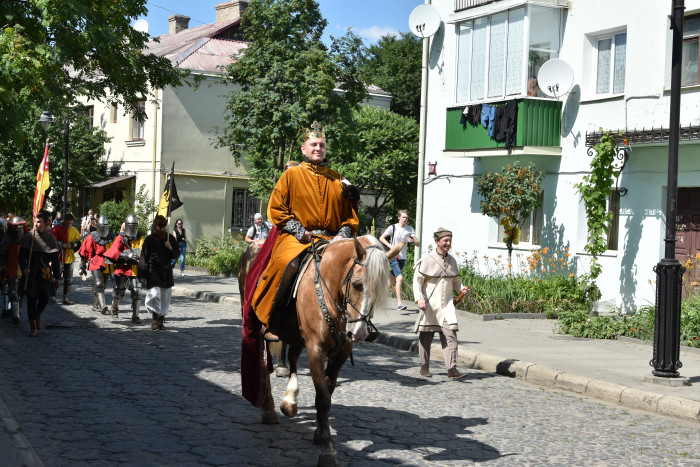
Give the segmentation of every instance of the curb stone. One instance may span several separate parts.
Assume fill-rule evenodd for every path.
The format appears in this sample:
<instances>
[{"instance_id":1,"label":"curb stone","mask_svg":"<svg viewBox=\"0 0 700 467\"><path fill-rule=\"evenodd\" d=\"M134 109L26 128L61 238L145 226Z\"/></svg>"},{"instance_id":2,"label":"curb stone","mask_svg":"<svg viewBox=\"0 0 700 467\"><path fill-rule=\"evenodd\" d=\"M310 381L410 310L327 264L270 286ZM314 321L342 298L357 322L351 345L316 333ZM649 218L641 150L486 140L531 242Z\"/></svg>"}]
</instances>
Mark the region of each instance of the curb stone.
<instances>
[{"instance_id":1,"label":"curb stone","mask_svg":"<svg viewBox=\"0 0 700 467\"><path fill-rule=\"evenodd\" d=\"M472 350L460 348L458 352L458 362L466 367L504 376L521 379L533 384L573 392L590 397L617 403L627 407L644 410L700 423L700 402L682 398L657 394L609 382L588 378L532 363L476 352ZM418 354L418 339L382 332L374 343L385 345ZM197 292L183 287L173 287L173 294L228 305L240 305L238 298L212 293ZM433 343L436 348L440 348L438 343Z\"/></svg>"},{"instance_id":2,"label":"curb stone","mask_svg":"<svg viewBox=\"0 0 700 467\"><path fill-rule=\"evenodd\" d=\"M1 398L0 401L0 429L6 433L10 442L17 452L18 459L23 467L44 467L44 464L25 435L21 432L21 427L17 422L7 406ZM11 453L3 453L7 455Z\"/></svg>"}]
</instances>

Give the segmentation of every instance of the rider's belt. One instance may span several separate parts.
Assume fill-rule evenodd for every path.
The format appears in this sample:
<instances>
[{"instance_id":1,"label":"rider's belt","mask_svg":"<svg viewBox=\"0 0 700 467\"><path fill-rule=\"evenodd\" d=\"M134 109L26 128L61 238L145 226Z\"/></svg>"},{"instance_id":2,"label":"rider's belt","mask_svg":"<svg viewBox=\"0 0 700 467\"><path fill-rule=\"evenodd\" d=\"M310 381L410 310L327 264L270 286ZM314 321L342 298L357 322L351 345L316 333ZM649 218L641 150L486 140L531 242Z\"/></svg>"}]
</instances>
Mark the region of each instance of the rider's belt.
<instances>
[{"instance_id":1,"label":"rider's belt","mask_svg":"<svg viewBox=\"0 0 700 467\"><path fill-rule=\"evenodd\" d=\"M337 234L336 233L330 232L327 230L323 230L315 229L317 230L312 230L309 232L313 235L317 235L329 237L333 237Z\"/></svg>"}]
</instances>

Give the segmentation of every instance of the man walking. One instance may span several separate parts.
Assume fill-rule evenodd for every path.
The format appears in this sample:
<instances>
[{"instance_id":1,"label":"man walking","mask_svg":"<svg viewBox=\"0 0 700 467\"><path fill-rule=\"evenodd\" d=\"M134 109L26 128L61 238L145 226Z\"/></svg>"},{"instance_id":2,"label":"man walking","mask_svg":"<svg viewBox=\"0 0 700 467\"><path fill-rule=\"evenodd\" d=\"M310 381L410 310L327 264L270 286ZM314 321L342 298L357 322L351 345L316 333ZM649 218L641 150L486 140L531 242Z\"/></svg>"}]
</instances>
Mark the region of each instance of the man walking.
<instances>
[{"instance_id":1,"label":"man walking","mask_svg":"<svg viewBox=\"0 0 700 467\"><path fill-rule=\"evenodd\" d=\"M59 255L62 267L63 287L62 304L67 305L73 305L74 303L70 298L70 293L73 282L75 253L81 246L80 233L73 225L74 217L72 213L68 213L61 224L56 226L51 230L51 234L56 238L60 251Z\"/></svg>"},{"instance_id":2,"label":"man walking","mask_svg":"<svg viewBox=\"0 0 700 467\"><path fill-rule=\"evenodd\" d=\"M415 330L419 335L420 375L424 377L430 377L429 366L431 345L435 331L439 334L449 379L460 379L468 376L456 369L458 351L456 334L458 326L452 291L468 293L469 289L461 283L457 261L449 254L452 238L452 232L441 227L434 234L436 249L421 258L416 265L413 284L414 297L420 311Z\"/></svg>"},{"instance_id":3,"label":"man walking","mask_svg":"<svg viewBox=\"0 0 700 467\"><path fill-rule=\"evenodd\" d=\"M152 330L164 330L164 317L168 314L171 298L171 293L174 282L172 265L172 260L179 256L179 248L175 237L167 233L167 220L163 215L158 215L155 220L155 231L144 240L138 265L138 278L145 281L148 289L145 299L145 306L152 315L153 320L151 326Z\"/></svg>"},{"instance_id":4,"label":"man walking","mask_svg":"<svg viewBox=\"0 0 700 467\"><path fill-rule=\"evenodd\" d=\"M397 306L397 310L402 311L408 308L402 302L401 290L403 280L402 271L405 265L407 254L407 244L409 243L420 247L420 242L415 234L415 230L411 226L407 225L409 215L407 210L400 210L398 213L398 223L388 227L378 240L389 248L404 241L404 245L397 257L390 260L390 266L392 270L392 276L390 279L390 286L396 283Z\"/></svg>"}]
</instances>

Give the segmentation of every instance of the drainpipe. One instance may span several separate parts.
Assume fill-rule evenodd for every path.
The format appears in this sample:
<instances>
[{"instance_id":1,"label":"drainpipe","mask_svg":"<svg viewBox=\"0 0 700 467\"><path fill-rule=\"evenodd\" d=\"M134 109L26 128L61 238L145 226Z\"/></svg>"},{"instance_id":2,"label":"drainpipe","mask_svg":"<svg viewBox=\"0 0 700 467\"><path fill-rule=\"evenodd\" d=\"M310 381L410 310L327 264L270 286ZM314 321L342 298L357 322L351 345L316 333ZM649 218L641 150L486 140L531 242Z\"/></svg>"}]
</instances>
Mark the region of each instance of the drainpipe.
<instances>
[{"instance_id":1,"label":"drainpipe","mask_svg":"<svg viewBox=\"0 0 700 467\"><path fill-rule=\"evenodd\" d=\"M227 198L227 189L228 183L230 179L228 177L225 182L224 196L223 198L224 204L222 212L223 212L222 217L222 235L221 248L223 248L223 241L226 231L225 221L226 217L226 210L227 204L226 206Z\"/></svg>"},{"instance_id":2,"label":"drainpipe","mask_svg":"<svg viewBox=\"0 0 700 467\"><path fill-rule=\"evenodd\" d=\"M155 89L154 108L154 121L153 144L152 169L152 193L154 199L160 199L156 197L156 169L158 133L158 89Z\"/></svg>"},{"instance_id":3,"label":"drainpipe","mask_svg":"<svg viewBox=\"0 0 700 467\"><path fill-rule=\"evenodd\" d=\"M418 179L417 190L416 213L416 224L417 236L422 242L423 220L423 197L424 185L423 187L426 137L427 111L428 73L429 47L430 38L426 36L423 40L422 69L421 94L421 106L420 121L419 144ZM417 245L414 249L414 261L418 261L421 257L421 249ZM431 0L426 0L425 4L431 5Z\"/></svg>"}]
</instances>

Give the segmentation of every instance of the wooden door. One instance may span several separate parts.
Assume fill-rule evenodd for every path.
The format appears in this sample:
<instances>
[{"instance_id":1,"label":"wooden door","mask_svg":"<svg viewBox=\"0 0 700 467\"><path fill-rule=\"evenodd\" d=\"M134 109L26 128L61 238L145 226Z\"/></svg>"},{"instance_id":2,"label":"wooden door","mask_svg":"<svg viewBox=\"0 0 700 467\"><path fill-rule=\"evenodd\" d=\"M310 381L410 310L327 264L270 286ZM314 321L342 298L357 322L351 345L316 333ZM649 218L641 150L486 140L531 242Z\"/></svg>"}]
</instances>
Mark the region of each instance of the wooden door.
<instances>
[{"instance_id":1,"label":"wooden door","mask_svg":"<svg viewBox=\"0 0 700 467\"><path fill-rule=\"evenodd\" d=\"M678 201L676 233L675 252L675 258L683 264L690 259L691 266L684 276L684 297L691 288L695 289L698 286L690 286L691 282L700 282L700 259L695 258L700 250L700 188L678 188Z\"/></svg>"}]
</instances>

